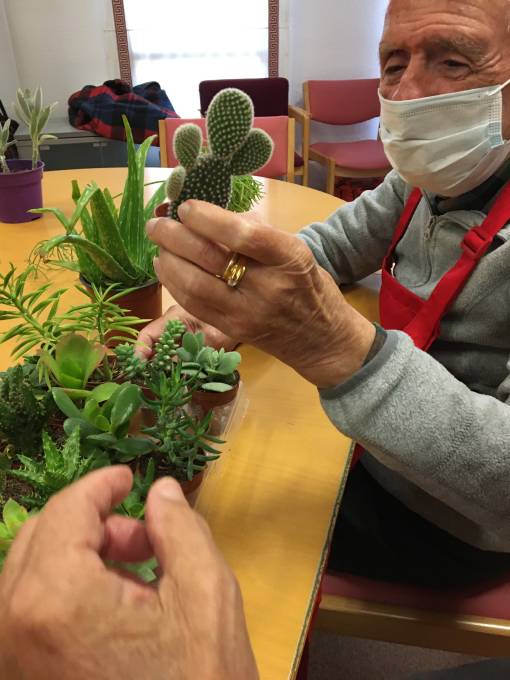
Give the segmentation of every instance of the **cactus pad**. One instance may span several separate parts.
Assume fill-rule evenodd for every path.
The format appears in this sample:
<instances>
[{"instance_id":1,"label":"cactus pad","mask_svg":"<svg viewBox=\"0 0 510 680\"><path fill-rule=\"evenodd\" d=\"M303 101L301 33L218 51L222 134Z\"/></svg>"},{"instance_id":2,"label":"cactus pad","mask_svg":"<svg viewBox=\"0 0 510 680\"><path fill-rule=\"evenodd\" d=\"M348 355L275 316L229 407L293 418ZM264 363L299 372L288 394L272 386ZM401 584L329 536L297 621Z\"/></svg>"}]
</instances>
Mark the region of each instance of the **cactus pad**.
<instances>
[{"instance_id":1,"label":"cactus pad","mask_svg":"<svg viewBox=\"0 0 510 680\"><path fill-rule=\"evenodd\" d=\"M240 90L229 88L218 93L211 102L206 119L208 138L208 151L201 153L202 137L200 128L192 124L185 124L178 129L174 138L174 152L181 165L174 169L167 182L167 194L170 201L169 216L178 220L177 210L180 204L191 198L200 199L227 209L231 196L233 176L251 174L265 165L271 158L273 151L273 141L267 133L259 129L253 129L253 105L250 97Z\"/></svg>"}]
</instances>

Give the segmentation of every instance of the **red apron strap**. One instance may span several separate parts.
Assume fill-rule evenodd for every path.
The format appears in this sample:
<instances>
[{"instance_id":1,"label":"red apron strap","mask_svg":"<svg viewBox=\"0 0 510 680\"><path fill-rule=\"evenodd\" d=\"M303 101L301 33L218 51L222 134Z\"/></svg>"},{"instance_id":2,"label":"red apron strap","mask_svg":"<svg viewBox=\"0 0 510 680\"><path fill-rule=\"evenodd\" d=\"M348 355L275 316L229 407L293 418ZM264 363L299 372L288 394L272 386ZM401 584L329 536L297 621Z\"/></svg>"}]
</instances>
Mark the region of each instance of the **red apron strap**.
<instances>
[{"instance_id":1,"label":"red apron strap","mask_svg":"<svg viewBox=\"0 0 510 680\"><path fill-rule=\"evenodd\" d=\"M487 251L495 237L510 219L510 183L508 183L501 192L495 204L482 225L473 228L467 232L461 244L462 254L456 264L442 277L429 298L415 317L404 329L413 339L417 347L427 350L437 336L440 323L443 316L462 290L479 261Z\"/></svg>"},{"instance_id":2,"label":"red apron strap","mask_svg":"<svg viewBox=\"0 0 510 680\"><path fill-rule=\"evenodd\" d=\"M406 231L422 198L422 193L420 189L415 188L412 191L406 203L396 228L394 232L392 240L382 264L382 268L389 271L391 268L391 261L393 257L394 250Z\"/></svg>"}]
</instances>

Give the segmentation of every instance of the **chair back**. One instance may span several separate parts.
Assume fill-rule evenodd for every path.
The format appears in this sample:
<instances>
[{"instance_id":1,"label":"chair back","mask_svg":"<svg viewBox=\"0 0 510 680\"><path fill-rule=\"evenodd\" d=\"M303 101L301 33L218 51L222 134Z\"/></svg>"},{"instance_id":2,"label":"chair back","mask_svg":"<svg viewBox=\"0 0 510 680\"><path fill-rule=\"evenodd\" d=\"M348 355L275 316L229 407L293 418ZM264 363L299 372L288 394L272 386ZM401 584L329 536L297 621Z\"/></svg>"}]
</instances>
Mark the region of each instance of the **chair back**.
<instances>
[{"instance_id":1,"label":"chair back","mask_svg":"<svg viewBox=\"0 0 510 680\"><path fill-rule=\"evenodd\" d=\"M364 122L380 115L380 104L378 96L379 79L364 79L362 80L311 80L304 83L304 91L305 107L314 121L337 125L349 125Z\"/></svg>"},{"instance_id":2,"label":"chair back","mask_svg":"<svg viewBox=\"0 0 510 680\"><path fill-rule=\"evenodd\" d=\"M286 116L272 116L270 117L255 117L253 126L264 130L272 137L274 144L274 150L273 155L269 162L254 174L262 177L275 178L286 176L288 181L294 181L294 120ZM183 119L167 118L160 121L159 135L160 139L161 161L161 167L176 167L179 163L174 152L173 141L176 130L181 124L193 123L201 127L205 140L207 133L205 119Z\"/></svg>"},{"instance_id":3,"label":"chair back","mask_svg":"<svg viewBox=\"0 0 510 680\"><path fill-rule=\"evenodd\" d=\"M289 84L287 79L282 77L269 77L265 78L237 79L208 80L199 83L200 107L201 115L205 116L211 101L218 92L226 88L237 88L249 95L253 101L255 116L284 116L288 115Z\"/></svg>"}]
</instances>

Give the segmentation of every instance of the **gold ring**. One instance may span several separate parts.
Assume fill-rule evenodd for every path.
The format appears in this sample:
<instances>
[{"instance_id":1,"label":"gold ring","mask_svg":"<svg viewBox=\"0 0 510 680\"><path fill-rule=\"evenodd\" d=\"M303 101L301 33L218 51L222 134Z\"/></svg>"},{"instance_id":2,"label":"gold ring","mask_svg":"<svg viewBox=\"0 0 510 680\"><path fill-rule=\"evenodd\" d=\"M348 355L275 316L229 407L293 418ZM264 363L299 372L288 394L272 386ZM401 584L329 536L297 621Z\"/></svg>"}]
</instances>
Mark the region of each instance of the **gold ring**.
<instances>
[{"instance_id":1,"label":"gold ring","mask_svg":"<svg viewBox=\"0 0 510 680\"><path fill-rule=\"evenodd\" d=\"M239 262L239 253L233 253L221 277L222 280L226 282L228 286L233 288L237 286L243 277L246 271L246 266Z\"/></svg>"}]
</instances>

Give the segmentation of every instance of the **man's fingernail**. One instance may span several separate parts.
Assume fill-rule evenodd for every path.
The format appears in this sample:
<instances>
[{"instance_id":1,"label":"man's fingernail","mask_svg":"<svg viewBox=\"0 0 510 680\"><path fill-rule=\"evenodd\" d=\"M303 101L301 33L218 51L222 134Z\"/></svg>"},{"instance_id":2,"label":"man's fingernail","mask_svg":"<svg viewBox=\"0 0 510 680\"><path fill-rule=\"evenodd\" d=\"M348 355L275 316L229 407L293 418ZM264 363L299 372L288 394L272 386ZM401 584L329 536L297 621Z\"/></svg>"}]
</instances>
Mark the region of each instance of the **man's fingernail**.
<instances>
[{"instance_id":1,"label":"man's fingernail","mask_svg":"<svg viewBox=\"0 0 510 680\"><path fill-rule=\"evenodd\" d=\"M153 265L155 272L159 279L159 259L158 257L154 257L153 260Z\"/></svg>"},{"instance_id":2,"label":"man's fingernail","mask_svg":"<svg viewBox=\"0 0 510 680\"><path fill-rule=\"evenodd\" d=\"M154 229L157 219L150 219L146 224L146 232L148 236L150 236Z\"/></svg>"},{"instance_id":3,"label":"man's fingernail","mask_svg":"<svg viewBox=\"0 0 510 680\"><path fill-rule=\"evenodd\" d=\"M183 493L180 486L178 482L172 478L167 477L161 479L157 482L155 490L160 497L166 500L175 501L182 501L183 497Z\"/></svg>"},{"instance_id":4,"label":"man's fingernail","mask_svg":"<svg viewBox=\"0 0 510 680\"><path fill-rule=\"evenodd\" d=\"M189 212L190 208L189 204L186 202L180 205L178 209L178 213L181 220L181 221L185 219Z\"/></svg>"}]
</instances>

